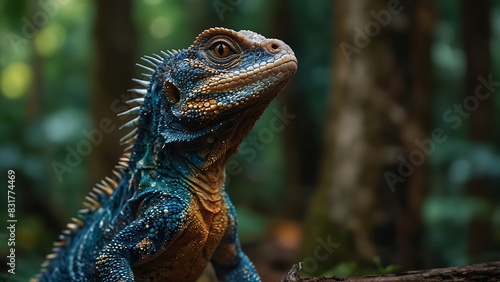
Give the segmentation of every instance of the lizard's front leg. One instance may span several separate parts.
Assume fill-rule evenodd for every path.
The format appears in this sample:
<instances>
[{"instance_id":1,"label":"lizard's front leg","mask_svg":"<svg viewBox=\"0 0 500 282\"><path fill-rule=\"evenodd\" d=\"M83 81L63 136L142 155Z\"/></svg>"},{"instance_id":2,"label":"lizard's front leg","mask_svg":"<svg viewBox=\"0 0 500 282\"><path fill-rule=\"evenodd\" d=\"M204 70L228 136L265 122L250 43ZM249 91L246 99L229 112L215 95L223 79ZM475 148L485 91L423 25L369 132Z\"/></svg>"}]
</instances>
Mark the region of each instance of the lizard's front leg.
<instances>
[{"instance_id":1,"label":"lizard's front leg","mask_svg":"<svg viewBox=\"0 0 500 282\"><path fill-rule=\"evenodd\" d=\"M109 282L122 281L134 281L134 276L132 271L132 267L146 260L151 259L165 250L186 225L185 224L187 217L187 209L184 202L175 198L166 199L162 196L157 201L147 204L148 208L144 212L140 213L137 219L133 221L116 235L111 242L104 247L97 258L96 265L96 269L98 277L101 281Z\"/></svg>"},{"instance_id":2,"label":"lizard's front leg","mask_svg":"<svg viewBox=\"0 0 500 282\"><path fill-rule=\"evenodd\" d=\"M237 229L236 212L226 193L226 201L229 207L229 225L225 235L221 242L220 242L213 255L211 261L218 279L222 281L230 282L234 281L249 282L261 282L260 278L255 268L250 260L241 248L240 242L237 233Z\"/></svg>"}]
</instances>

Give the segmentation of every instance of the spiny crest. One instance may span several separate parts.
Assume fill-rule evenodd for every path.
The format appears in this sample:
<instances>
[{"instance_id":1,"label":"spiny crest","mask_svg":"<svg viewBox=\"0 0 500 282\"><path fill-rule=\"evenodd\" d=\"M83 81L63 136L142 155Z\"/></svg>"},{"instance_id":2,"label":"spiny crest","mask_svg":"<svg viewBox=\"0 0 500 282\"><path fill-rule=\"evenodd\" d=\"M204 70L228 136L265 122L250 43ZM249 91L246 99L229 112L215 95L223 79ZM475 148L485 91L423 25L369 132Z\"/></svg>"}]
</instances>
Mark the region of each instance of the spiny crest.
<instances>
[{"instance_id":1,"label":"spiny crest","mask_svg":"<svg viewBox=\"0 0 500 282\"><path fill-rule=\"evenodd\" d=\"M67 229L62 231L58 241L54 242L53 253L48 254L45 261L42 265L42 272L46 270L51 260L55 259L62 248L66 246L68 238L74 234L85 225L85 219L86 215L100 208L102 200L109 197L118 186L121 175L128 166L130 160L132 148L137 136L139 120L139 114L150 84L149 80L133 79L141 88L130 89L129 92L137 94L139 96L126 101L127 104L131 104L135 106L117 115L119 116L130 115L135 117L128 121L119 128L131 128L133 129L120 140L121 144L128 144L128 145L118 163L112 171L113 177L105 177L101 182L96 184L92 191L86 196L83 204L84 208L80 210L77 217L73 217L71 222L66 225ZM152 56L145 56L141 59L146 62L154 68L138 64L137 65L149 72L142 74L150 78L158 66L162 64L164 60L169 58L178 54L179 50L174 50L165 52L161 51L163 56L156 54ZM39 274L30 281L38 281Z\"/></svg>"},{"instance_id":2,"label":"spiny crest","mask_svg":"<svg viewBox=\"0 0 500 282\"><path fill-rule=\"evenodd\" d=\"M127 91L138 95L139 97L130 99L125 103L135 105L135 106L117 115L120 116L129 115L134 117L121 126L120 129L125 128L131 128L130 132L120 139L120 144L124 145L125 144L129 145L125 151L130 151L137 138L138 126L139 122L141 107L144 103L144 99L147 94L150 82L146 80L136 79L131 79L143 88L134 88ZM170 50L165 52L161 51L163 56L156 54L143 56L141 59L151 66L151 67L140 64L135 64L148 72L142 74L149 78L150 78L161 64L166 60L178 54L180 50Z\"/></svg>"},{"instance_id":3,"label":"spiny crest","mask_svg":"<svg viewBox=\"0 0 500 282\"><path fill-rule=\"evenodd\" d=\"M47 255L45 261L42 265L42 273L49 266L50 261L56 258L61 249L66 246L68 237L78 232L80 228L84 227L85 223L85 215L99 208L101 205L100 203L104 197L109 197L118 186L118 181L116 180L121 178L121 174L128 165L130 158L130 153L124 153L120 159L117 166L116 165L112 172L115 178L105 177L99 184L98 182L86 198L83 204L85 208L80 210L77 217L71 218L71 222L66 225L66 229L62 231L58 241L53 242L53 252ZM31 280L33 281L37 281L37 276Z\"/></svg>"}]
</instances>

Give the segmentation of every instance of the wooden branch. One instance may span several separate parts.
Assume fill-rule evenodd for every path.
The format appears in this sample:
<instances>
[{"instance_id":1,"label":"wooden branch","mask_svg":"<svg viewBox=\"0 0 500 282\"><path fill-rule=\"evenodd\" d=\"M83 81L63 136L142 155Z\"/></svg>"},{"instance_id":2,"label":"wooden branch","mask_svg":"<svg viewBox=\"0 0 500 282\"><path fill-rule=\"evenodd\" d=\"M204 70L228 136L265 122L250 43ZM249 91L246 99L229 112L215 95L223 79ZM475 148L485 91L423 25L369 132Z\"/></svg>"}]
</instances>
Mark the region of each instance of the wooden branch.
<instances>
[{"instance_id":1,"label":"wooden branch","mask_svg":"<svg viewBox=\"0 0 500 282\"><path fill-rule=\"evenodd\" d=\"M281 282L332 282L336 281L359 282L399 282L403 281L407 282L418 281L430 282L447 281L460 281L475 282L473 281L490 282L499 281L500 275L500 261L476 264L459 267L454 267L442 268L423 270L409 271L396 274L382 275L373 275L357 277L322 277L302 278L297 275L297 267L291 269L287 277Z\"/></svg>"}]
</instances>

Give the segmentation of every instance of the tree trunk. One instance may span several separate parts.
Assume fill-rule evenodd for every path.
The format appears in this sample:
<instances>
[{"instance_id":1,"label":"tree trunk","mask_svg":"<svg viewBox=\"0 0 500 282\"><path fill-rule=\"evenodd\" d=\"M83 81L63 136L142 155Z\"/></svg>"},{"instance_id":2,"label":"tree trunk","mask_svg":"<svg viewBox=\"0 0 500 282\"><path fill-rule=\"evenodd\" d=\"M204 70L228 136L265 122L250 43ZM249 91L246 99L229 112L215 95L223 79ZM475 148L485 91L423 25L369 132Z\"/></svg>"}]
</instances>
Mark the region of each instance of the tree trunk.
<instances>
[{"instance_id":1,"label":"tree trunk","mask_svg":"<svg viewBox=\"0 0 500 282\"><path fill-rule=\"evenodd\" d=\"M125 134L118 129L126 120L117 117L116 114L130 107L125 102L128 96L127 90L133 86L131 80L134 74L136 57L136 37L132 19L132 0L98 0L94 1L96 9L96 21L94 30L96 55L95 68L95 87L91 99L92 111L94 119L94 128L92 132L93 150L90 158L89 187L93 187L94 184L110 174L125 147L119 145L119 139Z\"/></svg>"},{"instance_id":2,"label":"tree trunk","mask_svg":"<svg viewBox=\"0 0 500 282\"><path fill-rule=\"evenodd\" d=\"M494 108L493 97L491 93L489 99L482 100L475 98L478 97L477 88L480 83L478 78L481 77L487 80L492 74L491 66L490 41L491 32L490 23L491 0L483 0L477 1L467 0L463 0L462 4L464 23L464 35L465 51L467 58L467 67L465 81L465 90L463 104L464 108L470 115L468 132L471 141L479 143L494 143ZM472 259L476 259L479 256L496 248L495 246L494 231L491 224L492 221L491 214L485 218L475 218L470 222L468 234L469 242L468 252ZM467 184L467 195L472 198L478 199L482 201L493 209L494 207L495 191L498 187L493 187L485 177L477 176L477 178L470 180ZM483 88L478 92L482 94L488 93L488 90Z\"/></svg>"},{"instance_id":3,"label":"tree trunk","mask_svg":"<svg viewBox=\"0 0 500 282\"><path fill-rule=\"evenodd\" d=\"M286 193L285 197L285 209L282 213L294 219L300 219L304 213L304 196L301 189L300 168L299 148L298 127L296 123L291 123L284 129L284 147L283 151L286 152L284 162L286 179L285 180ZM292 29L289 28L292 24L292 4L284 0L279 0L274 4L279 8L275 9L273 29L273 37L278 38L289 44L293 43ZM298 95L297 87L290 85L287 89L287 95L282 96L281 100L285 102L280 107L286 106L289 112L294 113L298 112L297 106L294 102L299 99L293 99Z\"/></svg>"},{"instance_id":4,"label":"tree trunk","mask_svg":"<svg viewBox=\"0 0 500 282\"><path fill-rule=\"evenodd\" d=\"M465 98L475 94L479 76L486 78L492 74L491 62L490 45L491 29L490 24L491 0L481 0L477 1L471 0L463 0L462 4L464 24L464 40L467 65L465 84ZM472 101L464 101L464 103L470 102L469 106L472 110L470 118L469 133L472 140L486 142L494 140L494 105L493 101L483 101L479 103L477 109L474 109Z\"/></svg>"},{"instance_id":5,"label":"tree trunk","mask_svg":"<svg viewBox=\"0 0 500 282\"><path fill-rule=\"evenodd\" d=\"M388 109L394 104L388 90L395 70L394 59L383 31L383 27L375 21L370 12L387 9L387 2L383 0L371 1L357 0L355 1L336 1L335 8L336 43L334 47L335 69L332 79L333 91L330 102L330 116L327 123L324 157L318 188L307 219L303 247L299 259L304 259L304 270L309 273L321 273L339 262L356 261L359 271L363 271L363 264L369 265L378 252L373 235L374 229L384 217L377 191L382 180L384 164L382 153L385 141L383 124ZM316 254L314 250L325 242L338 244L327 256Z\"/></svg>"},{"instance_id":6,"label":"tree trunk","mask_svg":"<svg viewBox=\"0 0 500 282\"><path fill-rule=\"evenodd\" d=\"M424 0L411 3L410 21L410 29L406 34L410 48L406 50L410 61L409 69L410 75L407 82L408 95L407 118L402 125L400 133L405 159L414 160L417 153L424 157L420 165L414 162L414 171L406 180L405 186L402 192L403 196L401 200L403 209L397 223L397 243L402 269L417 269L423 267L421 246L422 230L421 209L428 183L426 159L434 150L430 134L431 114L431 98L433 90L432 83L432 66L430 54L435 18L434 0Z\"/></svg>"}]
</instances>

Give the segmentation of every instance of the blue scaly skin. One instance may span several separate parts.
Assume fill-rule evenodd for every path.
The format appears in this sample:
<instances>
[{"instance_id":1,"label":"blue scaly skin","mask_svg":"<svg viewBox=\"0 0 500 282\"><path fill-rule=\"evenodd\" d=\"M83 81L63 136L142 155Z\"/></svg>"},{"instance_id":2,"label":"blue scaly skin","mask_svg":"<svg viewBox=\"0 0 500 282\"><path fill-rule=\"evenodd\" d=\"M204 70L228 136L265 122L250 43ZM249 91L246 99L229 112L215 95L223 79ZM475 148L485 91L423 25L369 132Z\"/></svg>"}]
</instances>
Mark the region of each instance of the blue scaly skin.
<instances>
[{"instance_id":1,"label":"blue scaly skin","mask_svg":"<svg viewBox=\"0 0 500 282\"><path fill-rule=\"evenodd\" d=\"M278 39L269 39L250 31L237 31L221 28L213 28L203 31L188 49L143 57L153 68L141 66L150 72L148 81L134 79L143 89L131 89L140 96L131 100L136 106L123 113L138 116L123 125L134 129L121 141L129 145L111 177L104 179L86 199L85 207L63 233L55 246L55 254L48 255L41 272L33 281L194 281L201 275L207 264L212 263L218 278L223 281L260 281L258 274L247 256L242 252L236 229L236 212L224 189L225 165L229 158L237 152L239 145L268 105L291 80L297 69L297 61L291 48Z\"/></svg>"}]
</instances>

